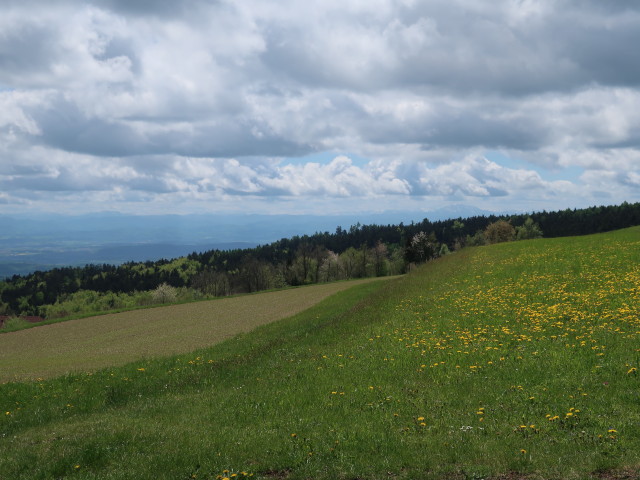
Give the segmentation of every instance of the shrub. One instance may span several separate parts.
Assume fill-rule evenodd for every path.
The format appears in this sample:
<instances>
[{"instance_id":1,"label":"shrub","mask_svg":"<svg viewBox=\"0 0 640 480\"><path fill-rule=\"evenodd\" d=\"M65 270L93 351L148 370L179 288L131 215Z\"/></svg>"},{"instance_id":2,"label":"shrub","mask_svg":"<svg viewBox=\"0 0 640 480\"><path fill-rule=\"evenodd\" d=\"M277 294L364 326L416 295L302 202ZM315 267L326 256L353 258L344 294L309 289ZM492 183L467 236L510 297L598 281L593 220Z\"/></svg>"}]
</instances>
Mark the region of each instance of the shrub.
<instances>
[{"instance_id":1,"label":"shrub","mask_svg":"<svg viewBox=\"0 0 640 480\"><path fill-rule=\"evenodd\" d=\"M177 292L175 288L169 285L166 282L159 285L152 293L152 298L155 303L168 303L175 302L177 298Z\"/></svg>"},{"instance_id":2,"label":"shrub","mask_svg":"<svg viewBox=\"0 0 640 480\"><path fill-rule=\"evenodd\" d=\"M499 220L488 225L484 232L484 236L488 244L492 244L510 241L514 240L516 233L515 228L510 223L503 220Z\"/></svg>"},{"instance_id":3,"label":"shrub","mask_svg":"<svg viewBox=\"0 0 640 480\"><path fill-rule=\"evenodd\" d=\"M16 317L8 317L2 325L2 330L9 332L12 331L20 330L30 325L29 322L22 318Z\"/></svg>"},{"instance_id":4,"label":"shrub","mask_svg":"<svg viewBox=\"0 0 640 480\"><path fill-rule=\"evenodd\" d=\"M517 235L518 240L541 238L543 235L542 231L537 223L535 223L531 217L528 217L522 226L516 227Z\"/></svg>"}]
</instances>

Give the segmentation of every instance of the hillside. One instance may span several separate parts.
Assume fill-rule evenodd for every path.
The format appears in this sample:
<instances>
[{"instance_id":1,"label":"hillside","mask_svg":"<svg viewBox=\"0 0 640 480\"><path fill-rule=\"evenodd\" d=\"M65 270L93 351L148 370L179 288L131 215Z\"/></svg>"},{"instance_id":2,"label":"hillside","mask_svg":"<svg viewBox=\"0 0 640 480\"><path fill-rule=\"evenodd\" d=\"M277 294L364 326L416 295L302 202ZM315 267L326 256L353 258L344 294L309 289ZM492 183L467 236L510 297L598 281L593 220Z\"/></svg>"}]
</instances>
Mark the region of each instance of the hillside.
<instances>
[{"instance_id":1,"label":"hillside","mask_svg":"<svg viewBox=\"0 0 640 480\"><path fill-rule=\"evenodd\" d=\"M147 358L190 352L198 348L206 347L270 322L282 319L305 310L329 296L348 288L375 280L365 279L303 287L263 293L115 313L51 324L0 335L0 382L23 379L49 378L71 372L85 372Z\"/></svg>"},{"instance_id":2,"label":"hillside","mask_svg":"<svg viewBox=\"0 0 640 480\"><path fill-rule=\"evenodd\" d=\"M0 456L0 478L110 478L199 479L246 478L281 479L483 478L536 479L637 478L640 474L639 398L640 384L640 227L605 234L505 243L487 247L469 248L434 261L398 280L365 284L334 295L306 311L209 348L174 357L143 361L86 374L36 382L0 384L0 449L13 454Z\"/></svg>"}]
</instances>

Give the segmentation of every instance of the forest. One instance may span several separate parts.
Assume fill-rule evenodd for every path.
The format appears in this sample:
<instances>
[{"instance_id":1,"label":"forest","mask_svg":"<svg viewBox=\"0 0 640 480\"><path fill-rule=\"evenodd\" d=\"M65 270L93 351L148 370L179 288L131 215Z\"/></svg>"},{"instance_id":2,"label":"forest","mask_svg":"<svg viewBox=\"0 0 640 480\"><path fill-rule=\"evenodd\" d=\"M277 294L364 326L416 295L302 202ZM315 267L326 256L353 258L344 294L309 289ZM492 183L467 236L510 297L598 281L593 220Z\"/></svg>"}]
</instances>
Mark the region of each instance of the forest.
<instances>
[{"instance_id":1,"label":"forest","mask_svg":"<svg viewBox=\"0 0 640 480\"><path fill-rule=\"evenodd\" d=\"M143 262L131 262L120 265L87 265L83 267L66 267L14 276L0 283L0 316L39 316L48 320L72 315L179 301L186 301L353 278L402 274L418 264L466 247L519 239L581 235L604 232L640 224L640 203L620 205L501 216L480 216L432 222L426 219L418 223L390 225L353 225L347 229L338 226L335 231L286 238L250 249L214 250L193 253L185 257Z\"/></svg>"}]
</instances>

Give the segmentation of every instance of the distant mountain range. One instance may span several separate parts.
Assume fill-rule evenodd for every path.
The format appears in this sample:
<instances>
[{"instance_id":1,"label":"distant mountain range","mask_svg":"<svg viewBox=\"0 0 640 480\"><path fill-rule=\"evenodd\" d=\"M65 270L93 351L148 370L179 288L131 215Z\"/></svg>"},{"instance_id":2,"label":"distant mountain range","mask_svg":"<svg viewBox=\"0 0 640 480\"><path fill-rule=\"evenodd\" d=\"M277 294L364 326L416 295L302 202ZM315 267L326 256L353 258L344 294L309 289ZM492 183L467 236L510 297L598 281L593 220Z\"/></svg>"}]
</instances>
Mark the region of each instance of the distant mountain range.
<instances>
[{"instance_id":1,"label":"distant mountain range","mask_svg":"<svg viewBox=\"0 0 640 480\"><path fill-rule=\"evenodd\" d=\"M430 211L368 213L343 215L284 215L232 214L150 215L139 216L108 212L76 216L48 214L33 214L24 216L0 215L0 278L63 266L80 266L92 263L120 264L126 262L176 258L190 253L216 249L249 248L294 236L326 231L334 232L338 226L346 229L355 224L394 224L418 222L426 218L432 221L492 214L496 213L465 205L453 205L448 207Z\"/></svg>"}]
</instances>

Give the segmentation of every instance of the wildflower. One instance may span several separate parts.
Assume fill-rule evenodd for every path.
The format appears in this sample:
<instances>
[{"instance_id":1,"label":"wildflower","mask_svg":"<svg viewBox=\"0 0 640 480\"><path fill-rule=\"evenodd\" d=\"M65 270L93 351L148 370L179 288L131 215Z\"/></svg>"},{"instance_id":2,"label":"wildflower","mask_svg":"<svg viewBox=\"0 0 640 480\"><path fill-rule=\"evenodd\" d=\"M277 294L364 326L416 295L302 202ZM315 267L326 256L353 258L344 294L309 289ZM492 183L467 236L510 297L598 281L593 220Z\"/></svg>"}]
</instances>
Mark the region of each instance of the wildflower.
<instances>
[{"instance_id":1,"label":"wildflower","mask_svg":"<svg viewBox=\"0 0 640 480\"><path fill-rule=\"evenodd\" d=\"M635 367L630 368L627 372L627 374L632 374L637 372L637 368Z\"/></svg>"},{"instance_id":2,"label":"wildflower","mask_svg":"<svg viewBox=\"0 0 640 480\"><path fill-rule=\"evenodd\" d=\"M523 455L527 453L528 452L524 449L521 449L520 451L521 455L522 453Z\"/></svg>"},{"instance_id":3,"label":"wildflower","mask_svg":"<svg viewBox=\"0 0 640 480\"><path fill-rule=\"evenodd\" d=\"M426 418L421 416L417 418L417 421L420 422L426 420L424 419Z\"/></svg>"},{"instance_id":4,"label":"wildflower","mask_svg":"<svg viewBox=\"0 0 640 480\"><path fill-rule=\"evenodd\" d=\"M292 433L291 436L292 438L296 438L297 436L297 434L296 433Z\"/></svg>"}]
</instances>

